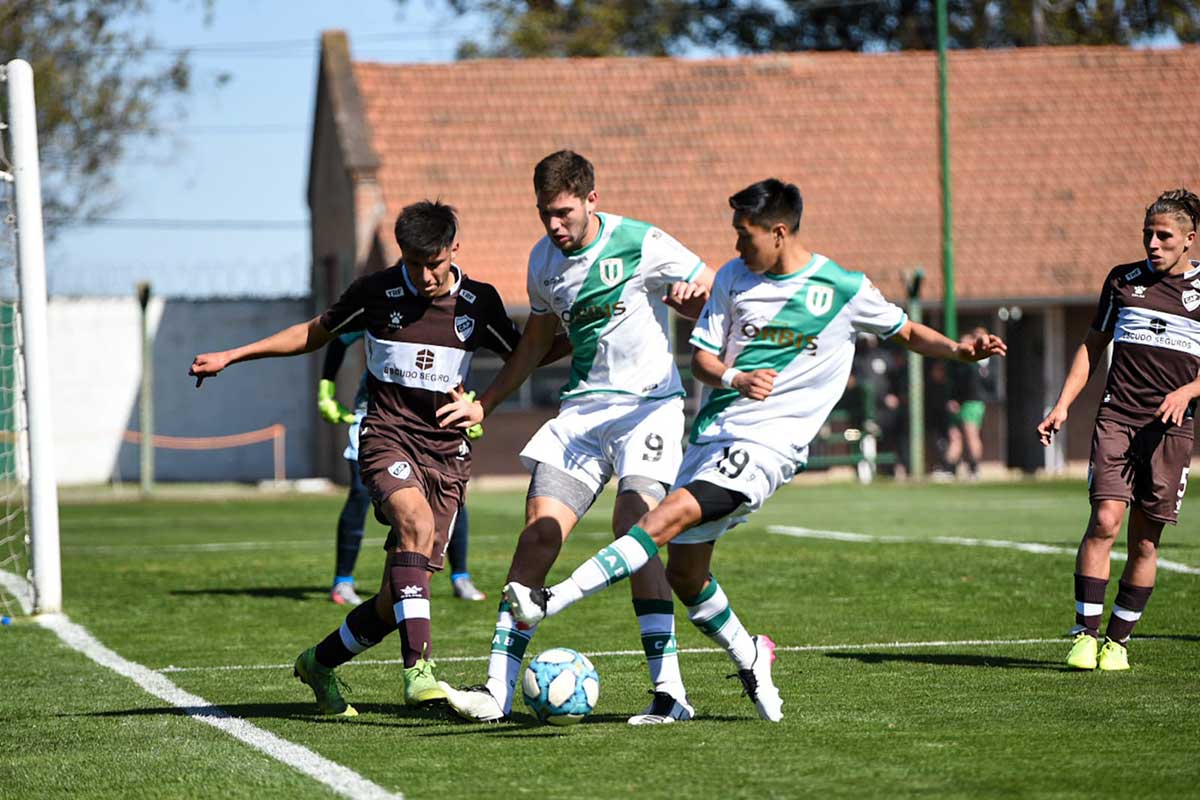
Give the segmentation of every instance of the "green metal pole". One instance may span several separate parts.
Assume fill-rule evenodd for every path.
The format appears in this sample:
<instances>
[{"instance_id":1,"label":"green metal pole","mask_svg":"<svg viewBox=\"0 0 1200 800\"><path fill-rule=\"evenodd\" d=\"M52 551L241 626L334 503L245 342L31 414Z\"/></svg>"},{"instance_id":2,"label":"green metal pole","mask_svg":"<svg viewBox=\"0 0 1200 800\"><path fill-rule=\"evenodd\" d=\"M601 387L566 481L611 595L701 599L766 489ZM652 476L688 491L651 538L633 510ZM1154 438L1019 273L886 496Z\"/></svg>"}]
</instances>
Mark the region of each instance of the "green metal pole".
<instances>
[{"instance_id":1,"label":"green metal pole","mask_svg":"<svg viewBox=\"0 0 1200 800\"><path fill-rule=\"evenodd\" d=\"M141 384L140 423L141 442L140 451L140 485L142 494L147 497L153 492L155 471L153 438L154 432L153 388L153 339L150 331L148 306L151 294L151 288L149 282L139 282L137 286L137 295L141 310L140 321L142 369Z\"/></svg>"},{"instance_id":2,"label":"green metal pole","mask_svg":"<svg viewBox=\"0 0 1200 800\"><path fill-rule=\"evenodd\" d=\"M909 475L913 480L925 475L925 445L923 359L919 354L910 351L907 355L907 368L910 452ZM923 272L920 268L905 278L908 297L906 309L910 320L920 324L922 317L922 310L919 298Z\"/></svg>"},{"instance_id":3,"label":"green metal pole","mask_svg":"<svg viewBox=\"0 0 1200 800\"><path fill-rule=\"evenodd\" d=\"M948 21L946 0L937 0L937 34L940 143L942 199L942 259L944 292L943 297L943 331L947 337L957 340L958 332L954 272L950 159L950 144L947 67L947 53Z\"/></svg>"}]
</instances>

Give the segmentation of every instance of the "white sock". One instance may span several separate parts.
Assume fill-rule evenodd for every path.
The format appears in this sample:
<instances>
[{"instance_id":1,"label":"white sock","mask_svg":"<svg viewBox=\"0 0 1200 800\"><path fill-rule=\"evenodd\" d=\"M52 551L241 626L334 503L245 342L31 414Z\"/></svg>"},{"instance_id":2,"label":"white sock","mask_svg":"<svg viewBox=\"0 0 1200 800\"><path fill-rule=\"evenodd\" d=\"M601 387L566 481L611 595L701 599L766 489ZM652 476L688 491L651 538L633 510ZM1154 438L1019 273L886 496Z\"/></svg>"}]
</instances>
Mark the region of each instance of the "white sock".
<instances>
[{"instance_id":1,"label":"white sock","mask_svg":"<svg viewBox=\"0 0 1200 800\"><path fill-rule=\"evenodd\" d=\"M754 663L756 651L752 636L747 632L730 606L727 597L714 577L710 577L710 581L697 597L685 601L689 618L705 635L726 649L732 659L739 669L749 669Z\"/></svg>"},{"instance_id":2,"label":"white sock","mask_svg":"<svg viewBox=\"0 0 1200 800\"><path fill-rule=\"evenodd\" d=\"M516 684L522 665L523 657L537 626L529 627L519 624L512 615L508 601L504 600L500 604L489 657L487 687L489 691L499 702L506 716L510 713Z\"/></svg>"}]
</instances>

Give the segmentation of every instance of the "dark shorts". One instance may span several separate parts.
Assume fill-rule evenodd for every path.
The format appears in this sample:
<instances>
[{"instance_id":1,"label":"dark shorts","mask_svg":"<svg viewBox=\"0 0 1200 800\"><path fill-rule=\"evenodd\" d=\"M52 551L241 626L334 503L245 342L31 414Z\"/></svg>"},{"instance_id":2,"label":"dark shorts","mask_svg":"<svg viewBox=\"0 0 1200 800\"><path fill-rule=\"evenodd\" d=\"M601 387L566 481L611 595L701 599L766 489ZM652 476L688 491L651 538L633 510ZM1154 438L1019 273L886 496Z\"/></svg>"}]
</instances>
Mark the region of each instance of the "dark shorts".
<instances>
[{"instance_id":1,"label":"dark shorts","mask_svg":"<svg viewBox=\"0 0 1200 800\"><path fill-rule=\"evenodd\" d=\"M404 488L418 488L424 496L432 511L435 529L435 539L428 567L434 571L442 570L455 518L464 500L467 475L447 472L418 463L403 446L377 435L368 446L360 446L359 465L361 476L374 504L376 520L390 528L390 524L381 511L384 502L395 492ZM398 545L395 531L390 529L384 548L390 551Z\"/></svg>"},{"instance_id":2,"label":"dark shorts","mask_svg":"<svg viewBox=\"0 0 1200 800\"><path fill-rule=\"evenodd\" d=\"M1136 504L1148 518L1176 525L1187 481L1193 445L1192 436L1166 433L1166 428L1159 422L1139 427L1108 419L1098 419L1094 428L1089 475L1089 495L1091 500L1119 500L1131 505Z\"/></svg>"}]
</instances>

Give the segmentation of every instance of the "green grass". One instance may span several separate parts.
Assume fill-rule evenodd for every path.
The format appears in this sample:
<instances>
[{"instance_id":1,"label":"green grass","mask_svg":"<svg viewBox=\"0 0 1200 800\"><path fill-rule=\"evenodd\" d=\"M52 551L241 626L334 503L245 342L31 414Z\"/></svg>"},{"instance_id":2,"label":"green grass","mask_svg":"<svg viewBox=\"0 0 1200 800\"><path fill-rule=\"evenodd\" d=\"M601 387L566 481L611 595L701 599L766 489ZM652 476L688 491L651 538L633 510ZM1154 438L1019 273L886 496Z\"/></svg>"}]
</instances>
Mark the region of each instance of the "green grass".
<instances>
[{"instance_id":1,"label":"green grass","mask_svg":"<svg viewBox=\"0 0 1200 800\"><path fill-rule=\"evenodd\" d=\"M601 655L594 659L602 680L600 704L588 722L566 731L535 725L521 706L514 724L478 726L403 706L397 664L351 664L341 669L360 717L337 721L312 717L311 697L285 664L340 623L343 613L326 599L339 497L113 503L62 507L65 602L70 617L123 657L152 668L189 667L166 675L177 685L268 731L310 749L410 798L473 797L1068 797L1117 791L1128 797L1194 796L1200 776L1200 623L1200 576L1164 571L1130 653L1135 668L1126 674L1071 674L1062 667L1067 641L904 648L855 646L889 642L1051 639L1072 624L1072 557L924 542L935 535L1003 539L1075 547L1088 511L1083 486L1073 482L928 486L791 486L719 544L713 567L745 624L784 645L828 648L780 654L774 673L786 701L780 725L759 722L722 653L683 654L682 665L698 720L667 727L629 728L624 719L644 707L648 685L641 656ZM55 635L23 619L0 631L0 797L286 797L331 795L322 785L156 700L131 682L61 645ZM639 648L627 588L615 587L542 624L531 651L562 644L591 653ZM438 673L454 684L483 679L496 604L456 602L441 574L434 582L435 657L477 657L472 661L443 661ZM475 493L471 498L472 575L494 597L505 572L523 511L521 493ZM612 498L605 496L573 536L551 578L559 578L605 542ZM791 538L766 532L769 524L912 537L903 543L859 543ZM1198 527L1186 523L1164 534L1163 558L1200 566ZM373 527L358 566L359 583L371 587L382 573L382 528ZM681 648L711 648L679 613ZM362 658L396 659L399 646L391 638Z\"/></svg>"}]
</instances>

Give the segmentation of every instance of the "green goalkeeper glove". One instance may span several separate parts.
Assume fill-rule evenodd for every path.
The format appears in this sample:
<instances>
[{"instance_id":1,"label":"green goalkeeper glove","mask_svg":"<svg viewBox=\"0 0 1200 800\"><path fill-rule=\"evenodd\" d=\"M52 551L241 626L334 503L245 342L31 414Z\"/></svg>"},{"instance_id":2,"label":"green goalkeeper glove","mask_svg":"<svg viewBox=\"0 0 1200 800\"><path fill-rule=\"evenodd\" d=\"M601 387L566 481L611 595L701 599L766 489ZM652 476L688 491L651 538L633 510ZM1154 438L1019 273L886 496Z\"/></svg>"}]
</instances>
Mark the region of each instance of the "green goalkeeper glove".
<instances>
[{"instance_id":1,"label":"green goalkeeper glove","mask_svg":"<svg viewBox=\"0 0 1200 800\"><path fill-rule=\"evenodd\" d=\"M323 420L332 423L352 423L355 418L354 414L339 403L335 397L336 385L332 380L322 379L318 383L317 406L319 414Z\"/></svg>"},{"instance_id":2,"label":"green goalkeeper glove","mask_svg":"<svg viewBox=\"0 0 1200 800\"><path fill-rule=\"evenodd\" d=\"M479 440L484 434L484 430L481 422L468 427L465 432L468 439L473 440ZM476 397L476 393L472 391L464 393L464 398L469 402L474 402Z\"/></svg>"}]
</instances>

